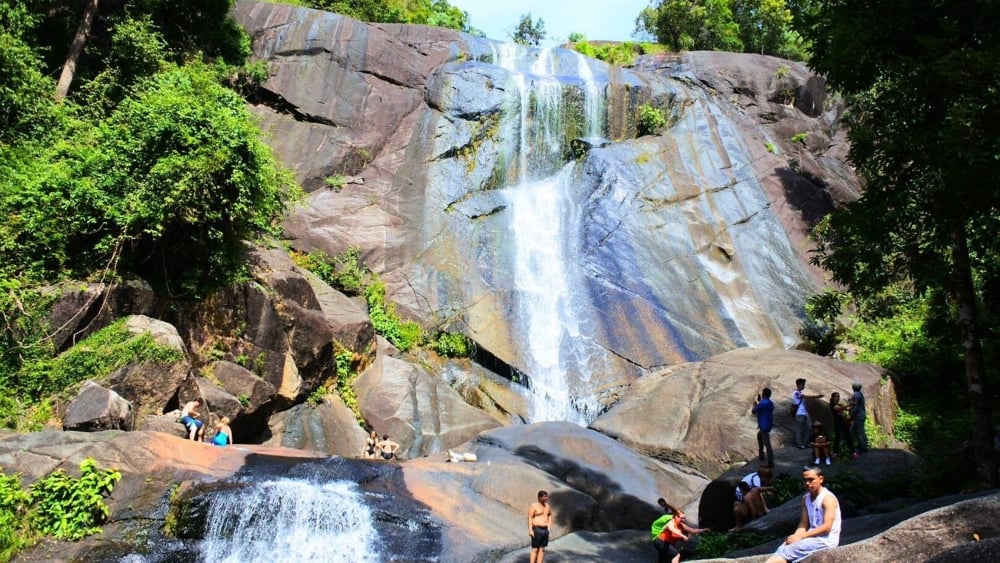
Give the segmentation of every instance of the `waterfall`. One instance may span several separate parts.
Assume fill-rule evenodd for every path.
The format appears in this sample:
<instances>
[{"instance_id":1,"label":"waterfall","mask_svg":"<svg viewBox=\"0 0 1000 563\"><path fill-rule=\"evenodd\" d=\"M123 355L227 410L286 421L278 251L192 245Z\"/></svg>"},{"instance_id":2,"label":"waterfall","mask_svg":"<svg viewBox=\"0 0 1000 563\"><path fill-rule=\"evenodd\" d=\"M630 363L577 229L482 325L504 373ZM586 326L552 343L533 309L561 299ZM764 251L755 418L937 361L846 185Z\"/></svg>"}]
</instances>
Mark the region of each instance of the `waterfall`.
<instances>
[{"instance_id":1,"label":"waterfall","mask_svg":"<svg viewBox=\"0 0 1000 563\"><path fill-rule=\"evenodd\" d=\"M580 211L570 192L575 163L565 163L570 134L586 138L603 137L606 118L603 90L595 82L587 58L567 50L531 49L511 44L500 44L494 53L494 63L510 72L507 106L501 127L504 132L506 162L517 162L517 170L503 174L507 181L502 193L507 203L507 238L510 242L513 277L511 283L515 306L513 322L529 388L533 422L559 420L587 424L600 413L600 403L588 383L592 370L603 365L605 350L593 341L583 324L586 317L582 310L586 296L580 294L583 278L577 268L581 235ZM567 107L565 100L574 94L568 90L576 89L579 108ZM572 76L557 76L562 66L571 67ZM580 123L567 122L567 116L575 116Z\"/></svg>"},{"instance_id":2,"label":"waterfall","mask_svg":"<svg viewBox=\"0 0 1000 563\"><path fill-rule=\"evenodd\" d=\"M299 479L280 478L255 483L254 487L240 490L238 494L220 495L212 504L207 516L205 537L200 546L200 559L209 563L236 563L246 561L380 562L386 559L379 554L379 537L375 528L371 511L365 503L356 483L342 480L320 483Z\"/></svg>"}]
</instances>

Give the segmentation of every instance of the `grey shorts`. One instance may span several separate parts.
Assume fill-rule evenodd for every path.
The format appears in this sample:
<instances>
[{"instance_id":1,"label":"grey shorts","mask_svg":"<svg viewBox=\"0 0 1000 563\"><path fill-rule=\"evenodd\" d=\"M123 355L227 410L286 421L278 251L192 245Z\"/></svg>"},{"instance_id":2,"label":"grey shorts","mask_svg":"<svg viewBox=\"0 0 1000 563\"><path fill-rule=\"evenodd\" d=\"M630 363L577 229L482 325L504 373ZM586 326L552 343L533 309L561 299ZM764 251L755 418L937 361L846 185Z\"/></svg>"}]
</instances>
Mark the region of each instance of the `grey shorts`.
<instances>
[{"instance_id":1,"label":"grey shorts","mask_svg":"<svg viewBox=\"0 0 1000 563\"><path fill-rule=\"evenodd\" d=\"M801 540L792 544L782 544L774 554L793 563L800 561L804 559L815 552L834 547L828 544L827 540L813 537Z\"/></svg>"}]
</instances>

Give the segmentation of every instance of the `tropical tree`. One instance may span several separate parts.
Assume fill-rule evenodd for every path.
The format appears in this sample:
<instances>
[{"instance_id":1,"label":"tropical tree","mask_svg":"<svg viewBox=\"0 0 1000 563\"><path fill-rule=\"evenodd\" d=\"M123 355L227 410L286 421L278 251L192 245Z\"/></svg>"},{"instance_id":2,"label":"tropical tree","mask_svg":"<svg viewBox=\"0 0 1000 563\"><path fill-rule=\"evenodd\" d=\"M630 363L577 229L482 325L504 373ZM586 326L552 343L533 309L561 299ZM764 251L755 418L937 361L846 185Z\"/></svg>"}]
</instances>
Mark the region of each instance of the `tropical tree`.
<instances>
[{"instance_id":1,"label":"tropical tree","mask_svg":"<svg viewBox=\"0 0 1000 563\"><path fill-rule=\"evenodd\" d=\"M995 184L1000 175L1000 47L1000 35L994 23L1000 15L1000 4L987 0L943 0L914 4L904 0L829 0L804 17L803 33L813 46L812 66L827 77L831 85L850 96L850 159L866 182L863 197L832 214L819 234L820 252L816 260L859 296L873 295L900 279L920 290L939 291L948 296L957 339L962 345L977 478L983 487L997 486L997 476L992 439L990 380L983 354L981 322L984 311L997 310L998 296L991 289L997 280L1000 218L1000 191Z\"/></svg>"},{"instance_id":2,"label":"tropical tree","mask_svg":"<svg viewBox=\"0 0 1000 563\"><path fill-rule=\"evenodd\" d=\"M649 6L640 13L636 20L636 35L655 37L658 42L676 50L701 49L713 49L733 51L742 51L743 45L739 37L739 27L735 21L728 0L661 0L656 4Z\"/></svg>"},{"instance_id":3,"label":"tropical tree","mask_svg":"<svg viewBox=\"0 0 1000 563\"><path fill-rule=\"evenodd\" d=\"M544 28L544 22L542 18L533 21L530 13L522 15L518 24L510 34L511 39L517 44L536 46L547 37Z\"/></svg>"}]
</instances>

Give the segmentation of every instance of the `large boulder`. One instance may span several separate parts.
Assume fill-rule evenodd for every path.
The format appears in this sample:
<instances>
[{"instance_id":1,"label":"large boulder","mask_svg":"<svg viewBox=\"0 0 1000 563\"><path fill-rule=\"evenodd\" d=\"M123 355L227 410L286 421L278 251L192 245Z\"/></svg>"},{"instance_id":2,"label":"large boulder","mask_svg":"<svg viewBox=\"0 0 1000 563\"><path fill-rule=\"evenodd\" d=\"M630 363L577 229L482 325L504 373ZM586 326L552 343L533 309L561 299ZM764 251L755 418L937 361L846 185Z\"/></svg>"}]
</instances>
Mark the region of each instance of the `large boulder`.
<instances>
[{"instance_id":1,"label":"large boulder","mask_svg":"<svg viewBox=\"0 0 1000 563\"><path fill-rule=\"evenodd\" d=\"M152 287L141 279L127 279L117 284L74 282L67 282L51 289L57 296L51 308L47 323L54 329L53 343L57 351L62 352L93 333L109 325L118 318L129 315L151 315L157 303Z\"/></svg>"},{"instance_id":2,"label":"large boulder","mask_svg":"<svg viewBox=\"0 0 1000 563\"><path fill-rule=\"evenodd\" d=\"M268 432L270 436L263 444L325 453L346 457L359 457L368 434L359 424L354 414L337 395L327 394L319 405L314 405L308 402L297 405L287 410L276 413L268 420Z\"/></svg>"},{"instance_id":3,"label":"large boulder","mask_svg":"<svg viewBox=\"0 0 1000 563\"><path fill-rule=\"evenodd\" d=\"M399 453L407 459L442 451L467 441L484 431L501 426L500 422L485 412L469 405L445 380L429 373L424 367L389 355L383 345L375 362L353 383L362 415L368 425L381 435L386 434L402 446Z\"/></svg>"},{"instance_id":4,"label":"large boulder","mask_svg":"<svg viewBox=\"0 0 1000 563\"><path fill-rule=\"evenodd\" d=\"M844 362L799 351L771 349L740 349L715 356L703 362L682 364L651 373L638 381L615 406L593 423L594 428L645 454L695 468L714 478L732 466L757 457L756 418L750 413L756 394L765 387L770 387L775 405L775 427L770 436L775 449L794 443L794 420L790 413L791 397L797 377L807 379L806 393L823 394L826 399L809 401L807 405L812 418L823 422L826 428L833 428L827 397L834 391L849 393L853 381L861 382L866 396L869 417L891 435L894 429L895 401L893 387L884 370L873 365Z\"/></svg>"},{"instance_id":5,"label":"large boulder","mask_svg":"<svg viewBox=\"0 0 1000 563\"><path fill-rule=\"evenodd\" d=\"M81 386L78 393L68 404L63 419L63 429L72 431L129 430L133 428L132 406L128 401L113 391L105 388L92 381L85 381Z\"/></svg>"},{"instance_id":6,"label":"large boulder","mask_svg":"<svg viewBox=\"0 0 1000 563\"><path fill-rule=\"evenodd\" d=\"M144 418L150 415L159 415L176 407L178 390L184 380L189 377L191 369L189 361L183 361L167 364L156 362L147 362L139 364L129 364L118 369L109 376L108 381L110 388L132 403L136 416L136 426L141 426Z\"/></svg>"},{"instance_id":7,"label":"large boulder","mask_svg":"<svg viewBox=\"0 0 1000 563\"><path fill-rule=\"evenodd\" d=\"M201 302L178 321L193 351L199 356L246 364L263 380L275 389L272 398L275 408L285 408L303 400L316 389L337 377L336 352L346 349L354 353L362 366L369 364L374 356L374 332L366 313L354 302L325 285L312 274L297 267L284 249L268 249L256 247L250 250L252 280L220 292Z\"/></svg>"}]
</instances>

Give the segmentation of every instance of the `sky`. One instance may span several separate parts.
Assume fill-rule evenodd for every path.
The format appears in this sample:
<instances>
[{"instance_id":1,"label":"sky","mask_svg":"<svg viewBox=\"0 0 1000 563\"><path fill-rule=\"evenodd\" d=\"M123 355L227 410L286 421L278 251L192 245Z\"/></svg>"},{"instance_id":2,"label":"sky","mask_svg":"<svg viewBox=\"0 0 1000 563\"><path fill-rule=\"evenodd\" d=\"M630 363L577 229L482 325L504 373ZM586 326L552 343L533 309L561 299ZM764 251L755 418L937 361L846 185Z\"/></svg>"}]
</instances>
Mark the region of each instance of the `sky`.
<instances>
[{"instance_id":1,"label":"sky","mask_svg":"<svg viewBox=\"0 0 1000 563\"><path fill-rule=\"evenodd\" d=\"M583 33L588 40L632 40L635 19L642 9L651 4L649 0L449 0L449 3L469 13L471 26L482 30L488 38L509 41L509 33L519 22L522 14L530 13L533 21L542 18L547 37L542 46L552 46L564 43L572 32Z\"/></svg>"}]
</instances>

